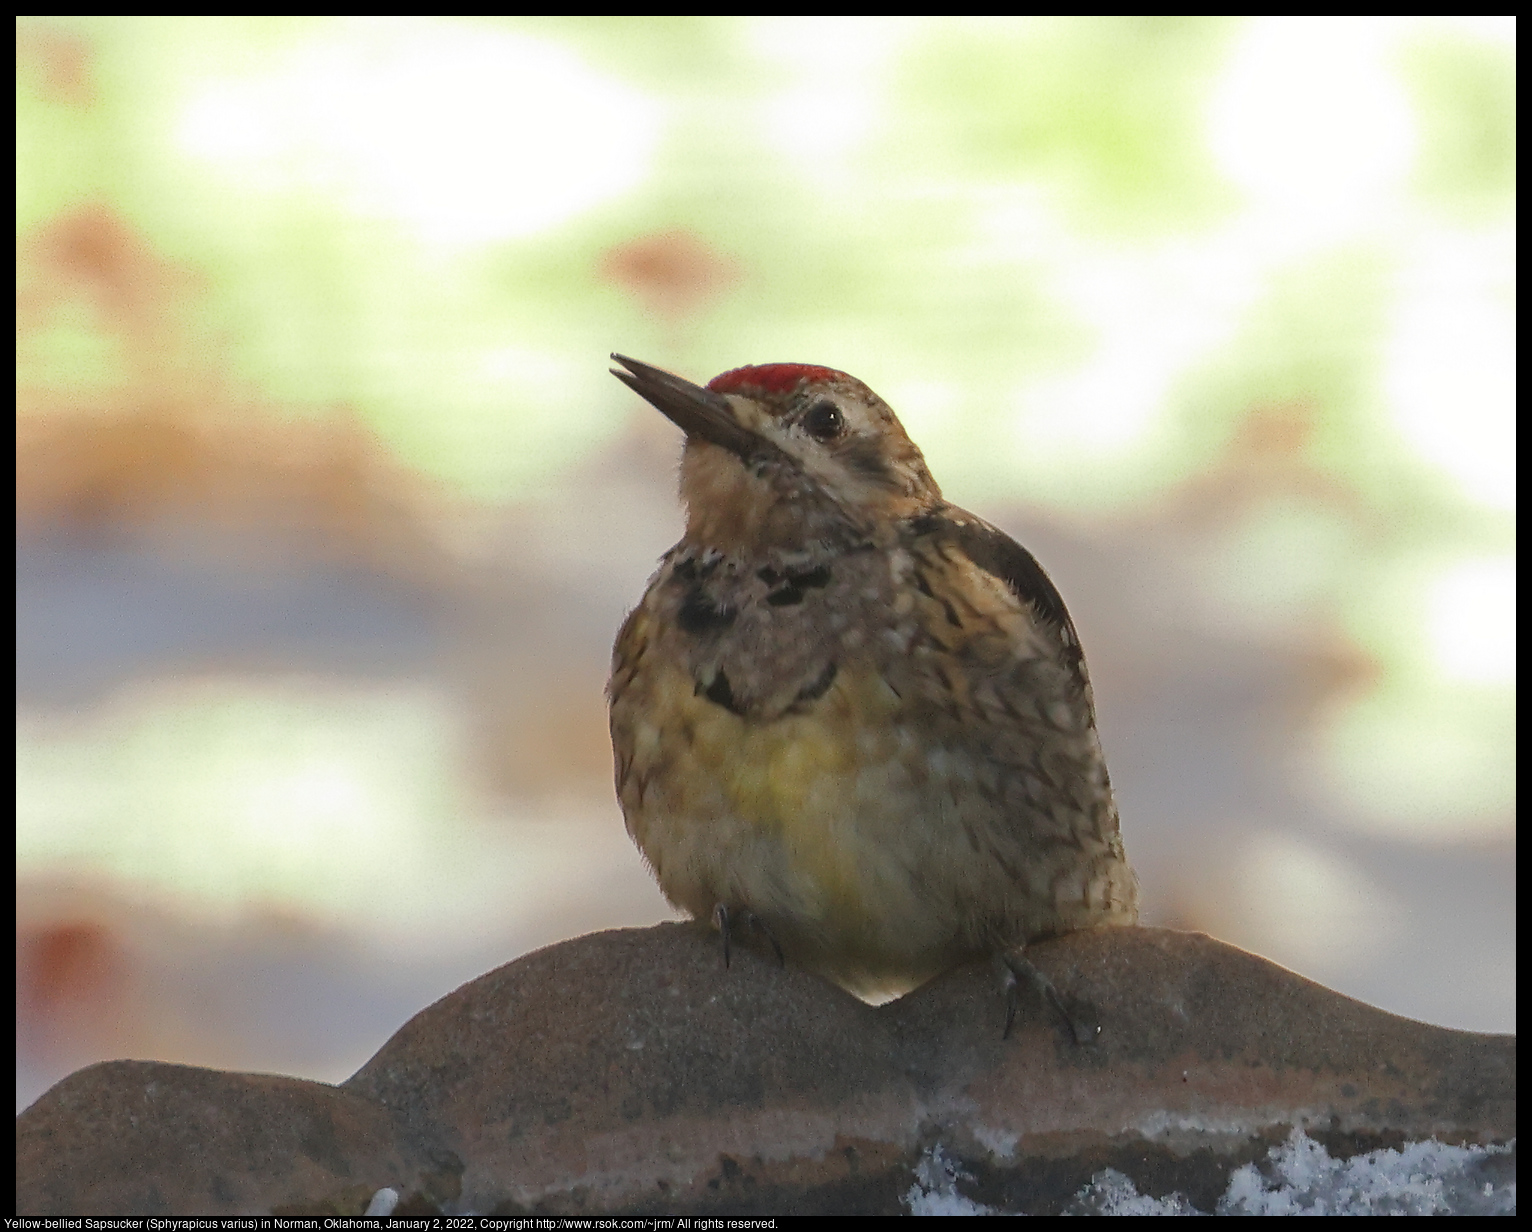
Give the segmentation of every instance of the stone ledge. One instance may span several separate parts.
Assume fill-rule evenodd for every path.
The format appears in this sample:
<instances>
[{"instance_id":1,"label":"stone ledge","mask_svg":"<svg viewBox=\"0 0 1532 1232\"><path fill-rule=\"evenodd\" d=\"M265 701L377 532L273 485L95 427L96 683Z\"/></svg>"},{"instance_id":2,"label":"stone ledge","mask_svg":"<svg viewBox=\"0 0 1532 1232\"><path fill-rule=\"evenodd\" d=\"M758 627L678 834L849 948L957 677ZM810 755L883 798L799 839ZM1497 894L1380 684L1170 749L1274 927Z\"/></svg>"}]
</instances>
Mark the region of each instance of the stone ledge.
<instances>
[{"instance_id":1,"label":"stone ledge","mask_svg":"<svg viewBox=\"0 0 1532 1232\"><path fill-rule=\"evenodd\" d=\"M385 1185L404 1195L395 1213L680 1214L899 1213L920 1162L938 1145L971 1199L1037 1214L1059 1211L1104 1168L1126 1175L1144 1195L1179 1193L1210 1211L1232 1172L1302 1128L1338 1157L1432 1137L1451 1144L1508 1144L1515 1136L1515 1038L1431 1027L1358 1003L1253 955L1198 934L1136 928L1077 933L1031 951L1069 999L1088 1004L1103 1029L1095 1044L1076 1046L1049 1007L1026 998L1012 1039L1001 1040L1004 1006L987 963L957 968L888 1006L870 1007L822 980L744 950L723 970L715 938L688 924L589 935L530 954L466 985L415 1016L355 1075L340 1086L135 1061L96 1064L60 1082L17 1118L20 1214L360 1213Z\"/></svg>"}]
</instances>

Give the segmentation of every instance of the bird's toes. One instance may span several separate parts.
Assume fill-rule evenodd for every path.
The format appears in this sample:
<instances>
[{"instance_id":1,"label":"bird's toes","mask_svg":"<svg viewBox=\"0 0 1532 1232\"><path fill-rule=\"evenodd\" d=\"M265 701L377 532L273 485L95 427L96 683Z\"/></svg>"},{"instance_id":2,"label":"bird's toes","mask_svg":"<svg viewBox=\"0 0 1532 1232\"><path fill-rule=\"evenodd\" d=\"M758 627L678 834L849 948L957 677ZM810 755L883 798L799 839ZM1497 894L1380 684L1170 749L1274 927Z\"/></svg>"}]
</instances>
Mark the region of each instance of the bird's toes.
<instances>
[{"instance_id":1,"label":"bird's toes","mask_svg":"<svg viewBox=\"0 0 1532 1232\"><path fill-rule=\"evenodd\" d=\"M1051 979L1018 950L1001 951L997 955L1006 1007L1005 1023L1002 1038L1010 1038L1020 1001L1020 987L1024 983L1033 988L1052 1008L1063 1022L1074 1044L1083 1045L1094 1042L1101 1034L1099 1016L1092 1005L1072 999L1068 1004Z\"/></svg>"},{"instance_id":2,"label":"bird's toes","mask_svg":"<svg viewBox=\"0 0 1532 1232\"><path fill-rule=\"evenodd\" d=\"M760 916L747 907L730 907L722 901L715 905L712 915L713 923L720 935L725 968L730 966L732 944L735 934L744 931L755 933L765 937L779 965L785 967L785 957L783 948L771 929Z\"/></svg>"}]
</instances>

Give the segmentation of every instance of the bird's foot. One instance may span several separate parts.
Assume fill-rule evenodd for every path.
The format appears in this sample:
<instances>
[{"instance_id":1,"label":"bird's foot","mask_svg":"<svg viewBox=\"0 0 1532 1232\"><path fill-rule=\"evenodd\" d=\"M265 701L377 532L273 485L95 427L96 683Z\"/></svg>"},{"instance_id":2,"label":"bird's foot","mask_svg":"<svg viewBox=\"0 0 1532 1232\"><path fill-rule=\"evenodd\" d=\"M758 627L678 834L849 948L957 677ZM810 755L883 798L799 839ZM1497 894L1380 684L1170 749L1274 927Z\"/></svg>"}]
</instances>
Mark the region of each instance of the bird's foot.
<instances>
[{"instance_id":1,"label":"bird's foot","mask_svg":"<svg viewBox=\"0 0 1532 1232\"><path fill-rule=\"evenodd\" d=\"M1073 1012L1067 1007L1052 980L1018 950L1010 950L997 953L1001 971L1002 987L1006 1002L1006 1016L1002 1039L1010 1037L1019 1004L1019 989L1022 979L1033 986L1053 1008L1064 1022L1075 1045L1092 1043L1101 1034L1101 1028L1094 1015L1077 1010Z\"/></svg>"},{"instance_id":2,"label":"bird's foot","mask_svg":"<svg viewBox=\"0 0 1532 1232\"><path fill-rule=\"evenodd\" d=\"M720 933L725 967L730 967L731 951L731 928L744 928L761 933L768 940L780 966L785 966L784 954L779 942L761 918L747 908L730 908L721 902L716 904L713 913L713 920Z\"/></svg>"}]
</instances>

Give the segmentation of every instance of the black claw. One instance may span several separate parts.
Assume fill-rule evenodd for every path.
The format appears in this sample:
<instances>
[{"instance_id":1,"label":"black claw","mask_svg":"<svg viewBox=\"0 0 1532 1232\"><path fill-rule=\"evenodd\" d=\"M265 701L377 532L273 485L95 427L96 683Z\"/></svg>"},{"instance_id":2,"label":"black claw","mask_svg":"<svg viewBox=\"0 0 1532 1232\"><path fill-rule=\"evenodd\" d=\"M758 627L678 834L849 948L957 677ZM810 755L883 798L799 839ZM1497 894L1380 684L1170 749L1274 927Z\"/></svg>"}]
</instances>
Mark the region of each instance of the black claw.
<instances>
[{"instance_id":1,"label":"black claw","mask_svg":"<svg viewBox=\"0 0 1532 1232\"><path fill-rule=\"evenodd\" d=\"M1083 1045L1091 1043L1100 1035L1101 1029L1098 1023L1084 1021L1069 1011L1050 980L1044 990L1050 1002L1069 1028L1075 1045Z\"/></svg>"},{"instance_id":2,"label":"black claw","mask_svg":"<svg viewBox=\"0 0 1532 1232\"><path fill-rule=\"evenodd\" d=\"M999 954L1003 965L1007 1012L1003 1038L1009 1038L1017 1011L1019 979L1023 976L1038 990L1054 1009L1069 1030L1073 1042L1078 1046L1093 1042L1102 1033L1099 1024L1080 1020L1070 1012L1052 981L1038 968L1019 952L1007 951Z\"/></svg>"},{"instance_id":3,"label":"black claw","mask_svg":"<svg viewBox=\"0 0 1532 1232\"><path fill-rule=\"evenodd\" d=\"M725 966L729 968L731 951L731 924L736 924L761 933L766 937L780 966L785 967L785 955L780 943L763 920L747 908L731 911L724 903L717 903L713 912L713 920L721 935Z\"/></svg>"},{"instance_id":4,"label":"black claw","mask_svg":"<svg viewBox=\"0 0 1532 1232\"><path fill-rule=\"evenodd\" d=\"M730 965L730 950L729 909L722 903L718 903L715 907L713 914L714 921L719 930L721 936L723 957L726 970Z\"/></svg>"}]
</instances>

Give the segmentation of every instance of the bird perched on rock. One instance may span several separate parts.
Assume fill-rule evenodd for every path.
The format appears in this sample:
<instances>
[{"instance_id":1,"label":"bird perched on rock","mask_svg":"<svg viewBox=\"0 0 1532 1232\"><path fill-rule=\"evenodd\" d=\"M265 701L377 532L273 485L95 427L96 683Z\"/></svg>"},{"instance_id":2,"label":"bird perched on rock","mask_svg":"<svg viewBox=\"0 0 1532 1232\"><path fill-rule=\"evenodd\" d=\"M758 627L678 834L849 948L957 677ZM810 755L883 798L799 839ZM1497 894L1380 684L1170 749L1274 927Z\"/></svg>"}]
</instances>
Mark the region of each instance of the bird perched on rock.
<instances>
[{"instance_id":1,"label":"bird perched on rock","mask_svg":"<svg viewBox=\"0 0 1532 1232\"><path fill-rule=\"evenodd\" d=\"M822 366L778 363L731 369L702 387L618 354L615 374L686 433L679 488L687 510L686 534L668 553L616 639L609 692L617 793L630 831L671 903L722 930L727 961L730 929L760 929L779 955L862 993L902 991L957 963L986 954L1004 960L1013 1014L1016 974L1026 974L1063 1004L1020 953L1029 943L1085 927L1136 923L1138 886L1124 853L1080 644L1060 594L1031 554L989 523L948 503L891 408L858 379Z\"/></svg>"}]
</instances>

